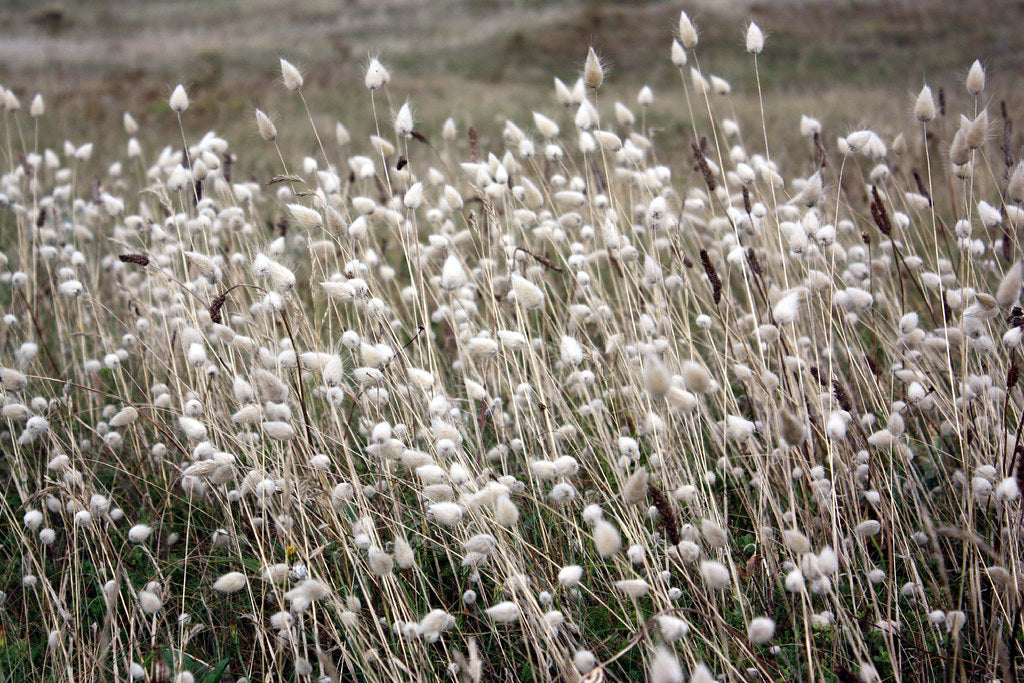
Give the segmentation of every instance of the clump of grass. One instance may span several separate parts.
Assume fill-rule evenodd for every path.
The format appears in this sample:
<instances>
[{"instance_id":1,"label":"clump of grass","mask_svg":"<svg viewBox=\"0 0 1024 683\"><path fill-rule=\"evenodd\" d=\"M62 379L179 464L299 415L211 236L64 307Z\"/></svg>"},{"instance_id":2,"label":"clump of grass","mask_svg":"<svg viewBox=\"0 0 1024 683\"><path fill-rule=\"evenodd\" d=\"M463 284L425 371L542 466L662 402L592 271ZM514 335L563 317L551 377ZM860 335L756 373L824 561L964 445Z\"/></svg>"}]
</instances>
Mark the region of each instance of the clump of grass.
<instances>
[{"instance_id":1,"label":"clump of grass","mask_svg":"<svg viewBox=\"0 0 1024 683\"><path fill-rule=\"evenodd\" d=\"M0 351L5 491L1 526L7 546L1 620L11 676L36 679L296 678L597 680L648 677L656 681L731 679L958 680L1016 676L1020 654L1019 528L1024 398L1017 383L1022 332L1020 238L1024 179L1006 112L1003 138L990 140L986 74L978 61L967 72L969 111L957 121L925 86L908 105L908 120L884 132L862 127L830 144L812 111L799 120L807 156L771 156L766 122L773 102L759 102L761 135L746 137L732 113L731 84L703 70L697 29L684 13L671 52L690 110L706 110L709 130L692 129L692 159L665 162L686 143L653 142L644 123L654 92L639 88L640 118L601 91L613 74L590 47L579 83L558 81L550 111L533 113L532 128L506 120L500 142L469 129L461 141L451 118L434 137L406 100L395 109L390 74L375 56L366 71L375 135L361 142L338 123L335 151L324 148L296 66L280 60L283 85L299 95L318 144L316 156L287 157L287 126L256 110L255 126L278 173L251 179L233 165L229 142L212 132L190 142L187 92L179 85L170 97L177 127L163 151L146 150L131 136L127 156L101 170L88 143L55 151L25 144L17 98L5 98L0 213L4 348ZM753 72L770 42L750 23L744 34ZM46 116L41 97L29 116Z\"/></svg>"}]
</instances>

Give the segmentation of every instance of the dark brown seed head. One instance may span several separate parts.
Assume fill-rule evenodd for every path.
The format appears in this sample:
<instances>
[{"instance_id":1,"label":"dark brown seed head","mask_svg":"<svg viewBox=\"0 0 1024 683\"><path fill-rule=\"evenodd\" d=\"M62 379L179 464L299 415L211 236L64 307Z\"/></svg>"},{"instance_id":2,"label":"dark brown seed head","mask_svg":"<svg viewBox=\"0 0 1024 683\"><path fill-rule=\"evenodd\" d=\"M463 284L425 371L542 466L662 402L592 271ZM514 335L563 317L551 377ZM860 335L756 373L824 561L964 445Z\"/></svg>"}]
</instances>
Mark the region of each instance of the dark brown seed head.
<instances>
[{"instance_id":1,"label":"dark brown seed head","mask_svg":"<svg viewBox=\"0 0 1024 683\"><path fill-rule=\"evenodd\" d=\"M121 262L134 264L142 266L147 266L150 261L149 257L145 254L139 253L129 253L127 254L122 254L118 257Z\"/></svg>"},{"instance_id":2,"label":"dark brown seed head","mask_svg":"<svg viewBox=\"0 0 1024 683\"><path fill-rule=\"evenodd\" d=\"M219 324L222 322L222 315L221 310L226 300L227 294L223 293L213 299L209 307L208 311L212 322Z\"/></svg>"}]
</instances>

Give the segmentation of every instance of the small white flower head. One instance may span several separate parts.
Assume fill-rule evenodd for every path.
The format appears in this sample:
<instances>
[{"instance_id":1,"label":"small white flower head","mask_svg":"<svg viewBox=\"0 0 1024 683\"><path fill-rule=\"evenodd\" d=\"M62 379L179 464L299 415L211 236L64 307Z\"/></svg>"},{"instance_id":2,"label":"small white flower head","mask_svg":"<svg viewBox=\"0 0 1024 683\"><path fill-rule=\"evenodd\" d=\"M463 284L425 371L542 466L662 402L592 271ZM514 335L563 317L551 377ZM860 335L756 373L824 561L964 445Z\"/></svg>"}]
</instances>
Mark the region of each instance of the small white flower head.
<instances>
[{"instance_id":1,"label":"small white flower head","mask_svg":"<svg viewBox=\"0 0 1024 683\"><path fill-rule=\"evenodd\" d=\"M558 583L564 588L569 589L575 587L581 579L583 574L583 568L577 565L570 565L560 569L558 576Z\"/></svg>"},{"instance_id":2,"label":"small white flower head","mask_svg":"<svg viewBox=\"0 0 1024 683\"><path fill-rule=\"evenodd\" d=\"M41 511L34 509L26 512L23 518L23 522L27 528L34 531L38 529L43 520L43 515Z\"/></svg>"},{"instance_id":3,"label":"small white flower head","mask_svg":"<svg viewBox=\"0 0 1024 683\"><path fill-rule=\"evenodd\" d=\"M653 90L645 84L638 93L637 98L637 103L639 107L646 108L653 105L654 99Z\"/></svg>"},{"instance_id":4,"label":"small white flower head","mask_svg":"<svg viewBox=\"0 0 1024 683\"><path fill-rule=\"evenodd\" d=\"M411 137L414 129L414 124L413 117L408 100L400 108L395 117L394 123L396 135L400 138L405 138L407 139Z\"/></svg>"},{"instance_id":5,"label":"small white flower head","mask_svg":"<svg viewBox=\"0 0 1024 683\"><path fill-rule=\"evenodd\" d=\"M274 141L277 136L277 130L275 125L271 119L260 109L256 109L255 114L258 130L262 138L267 141Z\"/></svg>"},{"instance_id":6,"label":"small white flower head","mask_svg":"<svg viewBox=\"0 0 1024 683\"><path fill-rule=\"evenodd\" d=\"M149 590L144 590L139 592L138 597L139 605L142 610L148 614L155 614L163 608L162 600L156 593Z\"/></svg>"},{"instance_id":7,"label":"small white flower head","mask_svg":"<svg viewBox=\"0 0 1024 683\"><path fill-rule=\"evenodd\" d=\"M754 644L764 644L770 641L774 636L776 625L775 621L767 617L758 617L750 621L748 628L748 640Z\"/></svg>"},{"instance_id":8,"label":"small white flower head","mask_svg":"<svg viewBox=\"0 0 1024 683\"><path fill-rule=\"evenodd\" d=\"M723 590L729 586L731 582L731 578L729 570L725 565L715 561L703 561L700 566L700 573L704 581L708 586L717 590Z\"/></svg>"},{"instance_id":9,"label":"small white flower head","mask_svg":"<svg viewBox=\"0 0 1024 683\"><path fill-rule=\"evenodd\" d=\"M441 277L441 288L447 291L454 291L459 289L465 285L468 279L464 268L461 261L456 254L450 253L444 264Z\"/></svg>"},{"instance_id":10,"label":"small white flower head","mask_svg":"<svg viewBox=\"0 0 1024 683\"><path fill-rule=\"evenodd\" d=\"M585 63L583 77L584 82L587 87L595 90L602 85L604 78L604 68L593 47L589 47Z\"/></svg>"},{"instance_id":11,"label":"small white flower head","mask_svg":"<svg viewBox=\"0 0 1024 683\"><path fill-rule=\"evenodd\" d=\"M281 58L280 63L283 83L288 90L293 91L297 91L303 86L303 77L299 69L285 59Z\"/></svg>"},{"instance_id":12,"label":"small white flower head","mask_svg":"<svg viewBox=\"0 0 1024 683\"><path fill-rule=\"evenodd\" d=\"M244 574L240 572L229 572L216 580L213 585L214 590L223 593L233 593L243 589L247 585L247 580Z\"/></svg>"},{"instance_id":13,"label":"small white flower head","mask_svg":"<svg viewBox=\"0 0 1024 683\"><path fill-rule=\"evenodd\" d=\"M691 49L695 48L698 42L698 35L696 30L685 11L681 11L680 16L678 30L679 41L684 48Z\"/></svg>"},{"instance_id":14,"label":"small white flower head","mask_svg":"<svg viewBox=\"0 0 1024 683\"><path fill-rule=\"evenodd\" d=\"M33 118L39 118L43 116L45 112L45 105L41 94L37 93L33 98L30 105L30 116Z\"/></svg>"},{"instance_id":15,"label":"small white flower head","mask_svg":"<svg viewBox=\"0 0 1024 683\"><path fill-rule=\"evenodd\" d=\"M717 548L726 548L728 545L728 536L726 531L717 523L709 519L703 519L701 525L701 535L710 546Z\"/></svg>"},{"instance_id":16,"label":"small white flower head","mask_svg":"<svg viewBox=\"0 0 1024 683\"><path fill-rule=\"evenodd\" d=\"M968 71L965 84L968 91L971 95L978 96L985 87L986 77L984 69L979 60L975 60Z\"/></svg>"},{"instance_id":17,"label":"small white flower head","mask_svg":"<svg viewBox=\"0 0 1024 683\"><path fill-rule=\"evenodd\" d=\"M672 642L679 640L687 635L690 631L690 627L688 623L682 619L671 615L662 615L657 618L658 628L665 640Z\"/></svg>"},{"instance_id":18,"label":"small white flower head","mask_svg":"<svg viewBox=\"0 0 1024 683\"><path fill-rule=\"evenodd\" d=\"M611 556L618 552L621 546L621 538L617 529L612 524L602 519L598 519L593 526L593 536L595 547L599 555L606 558Z\"/></svg>"},{"instance_id":19,"label":"small white flower head","mask_svg":"<svg viewBox=\"0 0 1024 683\"><path fill-rule=\"evenodd\" d=\"M663 646L659 646L649 665L648 674L648 681L651 683L683 683L683 675L681 667L677 658L671 651Z\"/></svg>"},{"instance_id":20,"label":"small white flower head","mask_svg":"<svg viewBox=\"0 0 1024 683\"><path fill-rule=\"evenodd\" d=\"M576 669L582 674L587 674L594 670L597 664L596 656L591 651L585 650L579 650L574 654L573 663ZM603 680L603 678L593 679L595 680Z\"/></svg>"},{"instance_id":21,"label":"small white flower head","mask_svg":"<svg viewBox=\"0 0 1024 683\"><path fill-rule=\"evenodd\" d=\"M676 67L681 69L687 64L688 58L684 47L680 43L679 41L674 39L671 46L670 57L672 62Z\"/></svg>"},{"instance_id":22,"label":"small white flower head","mask_svg":"<svg viewBox=\"0 0 1024 683\"><path fill-rule=\"evenodd\" d=\"M58 288L61 294L66 297L73 299L80 295L84 288L81 282L77 280L68 280L61 283Z\"/></svg>"},{"instance_id":23,"label":"small white flower head","mask_svg":"<svg viewBox=\"0 0 1024 683\"><path fill-rule=\"evenodd\" d=\"M406 208L415 211L422 203L424 196L424 187L422 182L416 182L406 191L403 199L403 203Z\"/></svg>"},{"instance_id":24,"label":"small white flower head","mask_svg":"<svg viewBox=\"0 0 1024 683\"><path fill-rule=\"evenodd\" d=\"M531 310L541 308L544 303L544 293L541 288L525 278L516 274L511 275L512 287L512 293L516 301L525 309Z\"/></svg>"},{"instance_id":25,"label":"small white flower head","mask_svg":"<svg viewBox=\"0 0 1024 683\"><path fill-rule=\"evenodd\" d=\"M130 527L128 534L129 541L135 544L140 544L145 542L151 534L152 530L150 526L143 524L138 524Z\"/></svg>"},{"instance_id":26,"label":"small white flower head","mask_svg":"<svg viewBox=\"0 0 1024 683\"><path fill-rule=\"evenodd\" d=\"M615 587L632 599L637 599L644 596L649 592L650 588L649 584L642 579L629 579L615 582Z\"/></svg>"},{"instance_id":27,"label":"small white flower head","mask_svg":"<svg viewBox=\"0 0 1024 683\"><path fill-rule=\"evenodd\" d=\"M178 113L184 112L189 107L189 100L188 95L183 85L178 84L173 91L169 100L169 105L172 110Z\"/></svg>"},{"instance_id":28,"label":"small white flower head","mask_svg":"<svg viewBox=\"0 0 1024 683\"><path fill-rule=\"evenodd\" d=\"M1020 491L1016 477L1011 476L1003 479L997 486L995 490L996 498L1001 501L1012 501L1017 500L1020 496Z\"/></svg>"},{"instance_id":29,"label":"small white flower head","mask_svg":"<svg viewBox=\"0 0 1024 683\"><path fill-rule=\"evenodd\" d=\"M764 37L763 33L756 23L752 22L747 27L745 38L746 49L749 53L757 55L762 52L764 45Z\"/></svg>"},{"instance_id":30,"label":"small white flower head","mask_svg":"<svg viewBox=\"0 0 1024 683\"><path fill-rule=\"evenodd\" d=\"M365 85L369 90L374 91L388 84L390 80L390 74L381 62L376 57L372 57L368 64L365 75Z\"/></svg>"},{"instance_id":31,"label":"small white flower head","mask_svg":"<svg viewBox=\"0 0 1024 683\"><path fill-rule=\"evenodd\" d=\"M497 604L485 610L486 613L493 621L501 623L511 623L519 620L521 613L520 609L516 603L510 601L506 601Z\"/></svg>"},{"instance_id":32,"label":"small white flower head","mask_svg":"<svg viewBox=\"0 0 1024 683\"><path fill-rule=\"evenodd\" d=\"M574 367L582 363L584 354L581 346L575 338L567 335L563 335L561 340L560 349L561 360L564 365Z\"/></svg>"},{"instance_id":33,"label":"small white flower head","mask_svg":"<svg viewBox=\"0 0 1024 683\"><path fill-rule=\"evenodd\" d=\"M914 113L916 119L921 123L927 123L935 119L936 115L936 105L930 87L925 84L919 93L915 102Z\"/></svg>"}]
</instances>

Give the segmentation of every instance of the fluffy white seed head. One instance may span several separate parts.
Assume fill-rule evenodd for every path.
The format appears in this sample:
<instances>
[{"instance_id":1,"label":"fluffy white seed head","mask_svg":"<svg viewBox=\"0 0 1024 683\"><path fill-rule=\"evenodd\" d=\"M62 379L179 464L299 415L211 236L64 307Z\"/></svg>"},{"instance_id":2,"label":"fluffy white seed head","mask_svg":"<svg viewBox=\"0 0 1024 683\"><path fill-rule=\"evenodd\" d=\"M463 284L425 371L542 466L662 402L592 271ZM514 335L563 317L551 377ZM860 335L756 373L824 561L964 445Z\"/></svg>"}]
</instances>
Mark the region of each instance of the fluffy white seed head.
<instances>
[{"instance_id":1,"label":"fluffy white seed head","mask_svg":"<svg viewBox=\"0 0 1024 683\"><path fill-rule=\"evenodd\" d=\"M748 626L748 640L754 644L763 644L769 642L774 636L776 624L775 621L767 617L757 617L752 620Z\"/></svg>"},{"instance_id":2,"label":"fluffy white seed head","mask_svg":"<svg viewBox=\"0 0 1024 683\"><path fill-rule=\"evenodd\" d=\"M286 88L291 91L297 91L303 86L303 77L299 69L285 59L281 58L280 64L282 75L282 80Z\"/></svg>"},{"instance_id":3,"label":"fluffy white seed head","mask_svg":"<svg viewBox=\"0 0 1024 683\"><path fill-rule=\"evenodd\" d=\"M184 112L189 107L189 99L186 91L183 85L179 84L174 89L169 99L169 105L172 110L179 113Z\"/></svg>"},{"instance_id":4,"label":"fluffy white seed head","mask_svg":"<svg viewBox=\"0 0 1024 683\"><path fill-rule=\"evenodd\" d=\"M746 49L751 54L758 54L762 52L764 47L764 37L763 33L756 23L752 22L748 25L745 37Z\"/></svg>"},{"instance_id":5,"label":"fluffy white seed head","mask_svg":"<svg viewBox=\"0 0 1024 683\"><path fill-rule=\"evenodd\" d=\"M214 590L223 593L233 593L242 590L247 584L247 580L244 574L240 572L229 572L216 580L213 585Z\"/></svg>"},{"instance_id":6,"label":"fluffy white seed head","mask_svg":"<svg viewBox=\"0 0 1024 683\"><path fill-rule=\"evenodd\" d=\"M388 84L390 80L390 74L381 62L375 57L370 59L365 74L365 84L368 89L372 91L376 90Z\"/></svg>"}]
</instances>

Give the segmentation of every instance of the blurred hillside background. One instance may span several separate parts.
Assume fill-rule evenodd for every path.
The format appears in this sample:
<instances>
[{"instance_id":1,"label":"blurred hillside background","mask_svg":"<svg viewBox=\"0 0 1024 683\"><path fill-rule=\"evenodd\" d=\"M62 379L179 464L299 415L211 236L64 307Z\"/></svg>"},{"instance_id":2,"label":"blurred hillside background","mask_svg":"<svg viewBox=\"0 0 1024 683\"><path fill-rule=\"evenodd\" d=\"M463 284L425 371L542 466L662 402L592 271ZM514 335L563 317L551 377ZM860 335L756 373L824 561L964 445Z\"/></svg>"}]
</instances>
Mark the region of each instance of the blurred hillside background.
<instances>
[{"instance_id":1,"label":"blurred hillside background","mask_svg":"<svg viewBox=\"0 0 1024 683\"><path fill-rule=\"evenodd\" d=\"M314 145L307 126L280 126L282 122L301 121L299 103L279 86L279 56L300 65L307 81L303 91L325 133L340 119L356 134L368 132L369 99L361 81L368 54L378 54L395 77L387 95L394 109L407 98L413 103L423 133L436 135L445 117L454 116L462 131L472 121L485 141L501 132L495 117L509 115L525 125L530 109L555 107L551 77L575 80L589 43L612 65L601 94L609 105L617 98L631 105L640 86L651 84L657 97L651 120L665 131L687 131L678 72L669 61L669 45L681 8L688 12L702 32L698 54L703 69L731 82L739 121L758 126L756 91L752 61L742 48L741 29L751 18L765 29L769 40L760 60L762 84L773 107L769 125L793 131L802 112L822 119L832 137L859 125L909 124L910 97L925 82L959 98L961 80L973 59L981 59L990 75L992 98L1022 98L1024 87L1024 2L1004 0L912 0L887 2L842 0L563 1L509 0L182 0L80 0L45 4L34 0L6 0L0 4L0 83L15 91L25 104L38 91L47 102L46 132L103 146L102 130L122 145L121 115L127 109L142 123L141 139L163 139L172 119L166 100L176 83L186 83L193 103L186 116L186 129L197 135L213 128L236 144L260 142L254 131L253 110L257 105L276 117L290 149Z\"/></svg>"}]
</instances>

